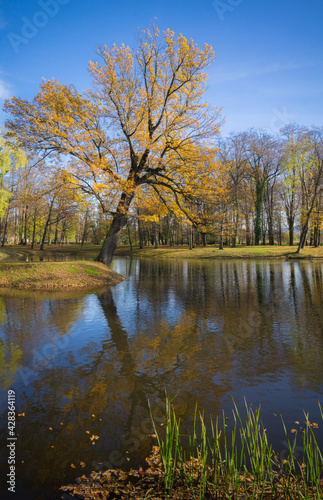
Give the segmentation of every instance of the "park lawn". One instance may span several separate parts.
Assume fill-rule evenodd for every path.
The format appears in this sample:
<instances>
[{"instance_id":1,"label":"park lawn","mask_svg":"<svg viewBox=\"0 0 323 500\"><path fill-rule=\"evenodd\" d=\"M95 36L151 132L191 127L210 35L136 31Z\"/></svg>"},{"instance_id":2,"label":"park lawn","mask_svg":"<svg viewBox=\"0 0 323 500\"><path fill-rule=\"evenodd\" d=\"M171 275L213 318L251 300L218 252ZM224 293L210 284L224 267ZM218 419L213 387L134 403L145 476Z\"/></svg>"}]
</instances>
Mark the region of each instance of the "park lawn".
<instances>
[{"instance_id":1,"label":"park lawn","mask_svg":"<svg viewBox=\"0 0 323 500\"><path fill-rule=\"evenodd\" d=\"M22 289L35 290L80 290L78 289L91 290L101 288L112 285L124 280L122 276L104 265L100 263L89 261L76 261L72 262L58 262L16 263L0 263L0 288Z\"/></svg>"},{"instance_id":2,"label":"park lawn","mask_svg":"<svg viewBox=\"0 0 323 500\"><path fill-rule=\"evenodd\" d=\"M323 259L323 246L316 248L308 246L301 250L300 254L296 254L297 246L271 246L267 245L251 246L224 247L224 250L219 250L218 245L209 245L206 247L196 247L190 250L188 245L172 246L160 246L156 249L152 246L145 246L142 250L137 246L133 246L132 252L129 246L120 245L115 252L115 256L132 256L144 258L161 259L169 258L184 259L226 259L231 258L244 259L267 258L290 259ZM57 245L46 245L44 251L41 251L37 248L31 250L29 246L13 245L8 245L0 249L0 261L11 260L13 261L22 258L49 258L49 260L56 255L65 256L74 256L77 258L81 255L90 260L95 258L101 249L101 245L84 245L81 251L80 245L72 244L63 246Z\"/></svg>"},{"instance_id":3,"label":"park lawn","mask_svg":"<svg viewBox=\"0 0 323 500\"><path fill-rule=\"evenodd\" d=\"M181 246L161 246L156 249L151 246L141 249L134 247L132 253L129 247L119 247L116 251L115 255L132 255L137 257L161 259L169 258L184 259L223 259L227 258L248 259L262 258L263 259L271 258L286 259L323 259L323 247L313 248L315 247L306 247L298 254L296 253L297 247L295 246L238 246L235 248L225 246L223 250L219 250L218 246L197 247L190 250L187 245Z\"/></svg>"}]
</instances>

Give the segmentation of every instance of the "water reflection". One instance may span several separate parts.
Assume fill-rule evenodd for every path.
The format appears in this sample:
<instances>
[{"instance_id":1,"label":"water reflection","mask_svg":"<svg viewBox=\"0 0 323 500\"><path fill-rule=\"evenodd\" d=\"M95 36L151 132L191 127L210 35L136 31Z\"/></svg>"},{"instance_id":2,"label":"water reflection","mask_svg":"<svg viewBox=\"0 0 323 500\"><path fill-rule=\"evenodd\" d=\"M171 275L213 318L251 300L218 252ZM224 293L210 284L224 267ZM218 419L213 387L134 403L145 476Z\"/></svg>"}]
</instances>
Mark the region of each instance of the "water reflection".
<instances>
[{"instance_id":1,"label":"water reflection","mask_svg":"<svg viewBox=\"0 0 323 500\"><path fill-rule=\"evenodd\" d=\"M323 313L322 309L323 267L321 263L276 262L270 261L177 262L173 260L162 262L116 259L114 269L130 278L102 293L69 298L18 297L3 294L0 303L1 421L5 422L6 392L9 387L16 391L18 412L26 415L17 418L19 437L19 465L17 475L20 479L21 498L58 498L57 488L76 476L102 466L124 466L137 464L148 452L152 443L147 403L150 399L156 419L160 422L165 388L170 396L177 394L176 403L186 431L196 403L208 413L217 414L223 409L230 413L232 395L240 405L244 396L254 405L262 404L262 415L277 450L284 452L284 444L277 415L284 414L287 425L304 420L302 413L303 407L318 420L317 401L323 394ZM6 429L1 433L1 449L5 450ZM99 436L93 445L90 437ZM84 470L79 463L86 462Z\"/></svg>"}]
</instances>

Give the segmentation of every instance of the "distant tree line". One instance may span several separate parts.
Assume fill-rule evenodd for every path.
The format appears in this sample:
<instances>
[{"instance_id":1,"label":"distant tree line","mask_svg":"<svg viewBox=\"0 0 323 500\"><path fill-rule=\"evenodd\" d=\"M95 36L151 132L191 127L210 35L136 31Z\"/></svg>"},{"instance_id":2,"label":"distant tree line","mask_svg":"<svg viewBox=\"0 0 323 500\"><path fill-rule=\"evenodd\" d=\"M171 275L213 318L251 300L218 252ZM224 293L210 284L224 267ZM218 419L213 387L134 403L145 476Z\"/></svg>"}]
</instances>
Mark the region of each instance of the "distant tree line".
<instances>
[{"instance_id":1,"label":"distant tree line","mask_svg":"<svg viewBox=\"0 0 323 500\"><path fill-rule=\"evenodd\" d=\"M298 244L298 251L306 244L318 247L322 242L323 212L323 128L308 128L293 124L283 128L277 138L262 131L252 130L219 138L217 153L218 174L217 189L205 195L202 179L199 192L195 192L191 200L186 200L186 213L167 208L158 198L154 198L146 192L135 198L121 235L121 243L140 246L179 245L187 244L191 247L198 245L217 244L221 249L225 245L235 246L239 244L251 245ZM2 246L7 242L24 245L28 243L33 247L37 243L43 248L45 243L64 244L71 242L102 245L112 216L103 212L95 197L80 193L55 165L49 166L36 158L26 158L22 151L5 151L2 137L2 160L0 222L0 241ZM4 161L5 153L10 160Z\"/></svg>"}]
</instances>

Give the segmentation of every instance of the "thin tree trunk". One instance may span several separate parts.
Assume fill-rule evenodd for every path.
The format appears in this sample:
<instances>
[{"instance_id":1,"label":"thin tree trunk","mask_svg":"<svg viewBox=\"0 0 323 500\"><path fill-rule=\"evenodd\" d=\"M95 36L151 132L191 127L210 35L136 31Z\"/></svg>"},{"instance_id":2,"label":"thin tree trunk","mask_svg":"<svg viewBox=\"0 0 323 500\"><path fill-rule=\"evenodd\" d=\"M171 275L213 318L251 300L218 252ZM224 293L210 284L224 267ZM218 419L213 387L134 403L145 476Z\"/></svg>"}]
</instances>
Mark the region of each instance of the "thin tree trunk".
<instances>
[{"instance_id":1,"label":"thin tree trunk","mask_svg":"<svg viewBox=\"0 0 323 500\"><path fill-rule=\"evenodd\" d=\"M131 236L129 222L128 218L127 221L127 226L128 236L131 252L131 254L133 250Z\"/></svg>"},{"instance_id":2,"label":"thin tree trunk","mask_svg":"<svg viewBox=\"0 0 323 500\"><path fill-rule=\"evenodd\" d=\"M36 212L34 215L33 227L32 240L31 245L31 249L35 248L34 247L35 236L36 228Z\"/></svg>"},{"instance_id":3,"label":"thin tree trunk","mask_svg":"<svg viewBox=\"0 0 323 500\"><path fill-rule=\"evenodd\" d=\"M47 232L47 230L49 226L52 210L52 209L54 202L54 198L51 202L47 219L45 225L45 226L41 243L40 248L41 251L45 250L44 249L44 244Z\"/></svg>"},{"instance_id":4,"label":"thin tree trunk","mask_svg":"<svg viewBox=\"0 0 323 500\"><path fill-rule=\"evenodd\" d=\"M141 222L139 217L140 215L140 211L141 210L137 209L138 223L138 228L139 244L139 248L142 249L143 247L143 240L141 228Z\"/></svg>"},{"instance_id":5,"label":"thin tree trunk","mask_svg":"<svg viewBox=\"0 0 323 500\"><path fill-rule=\"evenodd\" d=\"M157 248L158 248L157 238L156 231L156 224L157 223L153 222L153 239L154 247Z\"/></svg>"},{"instance_id":6,"label":"thin tree trunk","mask_svg":"<svg viewBox=\"0 0 323 500\"><path fill-rule=\"evenodd\" d=\"M6 213L6 216L5 220L3 236L2 240L1 247L4 247L6 240L7 231L8 225L8 221L10 206L10 202L9 202Z\"/></svg>"}]
</instances>

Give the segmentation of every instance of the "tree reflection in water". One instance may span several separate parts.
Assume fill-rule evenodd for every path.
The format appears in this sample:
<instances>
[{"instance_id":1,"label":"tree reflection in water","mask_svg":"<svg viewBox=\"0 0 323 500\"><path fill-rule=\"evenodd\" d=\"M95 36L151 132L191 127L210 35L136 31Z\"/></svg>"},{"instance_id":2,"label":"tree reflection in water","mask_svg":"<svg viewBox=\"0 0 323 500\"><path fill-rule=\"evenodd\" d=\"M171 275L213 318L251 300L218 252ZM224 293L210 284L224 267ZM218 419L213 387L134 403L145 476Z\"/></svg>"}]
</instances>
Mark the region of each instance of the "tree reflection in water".
<instances>
[{"instance_id":1,"label":"tree reflection in water","mask_svg":"<svg viewBox=\"0 0 323 500\"><path fill-rule=\"evenodd\" d=\"M74 477L98 467L137 465L149 451L153 442L147 404L148 398L153 406L157 422L161 422L165 388L170 397L177 395L175 401L183 422L183 432L189 429L196 402L206 413L219 414L223 408L229 414L232 407L231 395L241 405L244 395L252 405L262 404L263 419L276 448L283 447L279 424L273 414L283 414L287 425L303 420L303 407L316 419L318 414L317 401L323 394L323 267L321 263L258 261L159 262L118 259L115 266L128 266L129 280L101 293L70 297L16 296L3 294L0 304L0 334L1 420L5 423L6 397L8 387L16 391L18 412L26 415L17 418L19 438L19 461L17 475L20 479L26 500L29 492L39 491L33 498L57 498L57 487L72 481ZM33 375L23 381L21 369L32 369ZM5 450L6 428L1 433L1 449ZM56 350L51 349L57 342L62 342Z\"/></svg>"}]
</instances>

